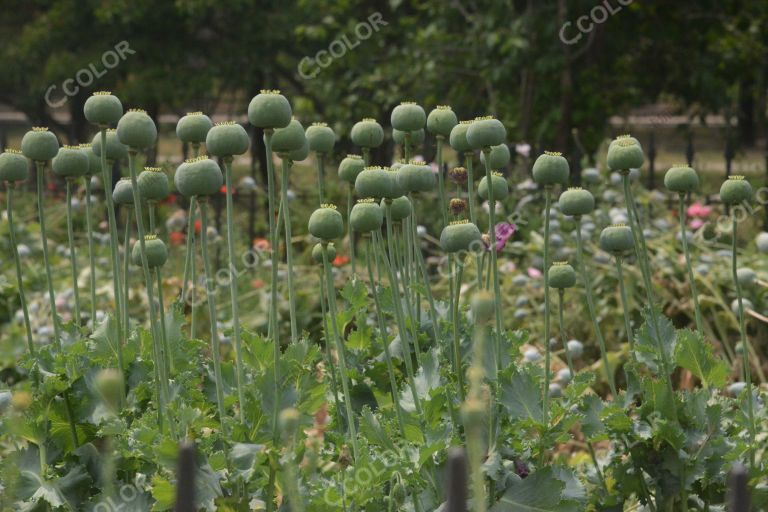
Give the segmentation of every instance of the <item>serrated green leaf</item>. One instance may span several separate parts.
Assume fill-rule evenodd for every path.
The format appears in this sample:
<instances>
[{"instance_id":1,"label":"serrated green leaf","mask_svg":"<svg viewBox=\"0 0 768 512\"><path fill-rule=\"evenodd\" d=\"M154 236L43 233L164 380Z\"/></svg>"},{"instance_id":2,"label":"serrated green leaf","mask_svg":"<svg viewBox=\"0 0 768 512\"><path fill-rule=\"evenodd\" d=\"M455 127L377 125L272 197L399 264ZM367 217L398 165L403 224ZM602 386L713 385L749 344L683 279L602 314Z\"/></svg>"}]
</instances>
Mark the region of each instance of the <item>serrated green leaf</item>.
<instances>
[{"instance_id":1,"label":"serrated green leaf","mask_svg":"<svg viewBox=\"0 0 768 512\"><path fill-rule=\"evenodd\" d=\"M510 377L503 379L502 384L501 402L511 419L528 419L539 423L543 422L543 413L541 397L541 389L536 380L531 373L518 371L514 371Z\"/></svg>"},{"instance_id":2,"label":"serrated green leaf","mask_svg":"<svg viewBox=\"0 0 768 512\"><path fill-rule=\"evenodd\" d=\"M510 486L499 501L491 507L490 512L575 512L580 510L580 506L576 501L562 499L566 487L565 483L557 479L550 468L545 468Z\"/></svg>"},{"instance_id":3,"label":"serrated green leaf","mask_svg":"<svg viewBox=\"0 0 768 512\"><path fill-rule=\"evenodd\" d=\"M677 365L686 369L701 380L705 386L721 387L725 385L729 371L727 364L722 360L715 357L711 345L705 341L701 333L686 329L678 331L675 358Z\"/></svg>"}]
</instances>

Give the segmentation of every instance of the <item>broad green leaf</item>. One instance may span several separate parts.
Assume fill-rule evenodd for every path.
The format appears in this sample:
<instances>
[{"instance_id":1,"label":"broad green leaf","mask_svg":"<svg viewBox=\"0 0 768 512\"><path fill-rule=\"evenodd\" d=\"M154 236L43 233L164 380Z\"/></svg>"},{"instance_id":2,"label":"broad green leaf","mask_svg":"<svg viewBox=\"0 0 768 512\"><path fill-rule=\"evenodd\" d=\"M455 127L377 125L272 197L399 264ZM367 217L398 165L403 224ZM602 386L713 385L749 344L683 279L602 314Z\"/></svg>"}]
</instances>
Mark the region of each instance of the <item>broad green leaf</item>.
<instances>
[{"instance_id":1,"label":"broad green leaf","mask_svg":"<svg viewBox=\"0 0 768 512\"><path fill-rule=\"evenodd\" d=\"M511 419L528 419L539 423L543 422L543 414L541 398L542 391L536 380L531 373L524 373L520 371L514 371L508 380L505 378L502 382L501 402Z\"/></svg>"},{"instance_id":2,"label":"broad green leaf","mask_svg":"<svg viewBox=\"0 0 768 512\"><path fill-rule=\"evenodd\" d=\"M677 332L677 343L675 353L675 359L678 365L686 369L700 379L705 386L720 387L725 386L729 371L727 364L722 360L714 356L711 344L707 343L699 332L695 332L685 329Z\"/></svg>"},{"instance_id":3,"label":"broad green leaf","mask_svg":"<svg viewBox=\"0 0 768 512\"><path fill-rule=\"evenodd\" d=\"M567 485L555 476L550 468L546 468L535 473L509 487L499 501L491 507L490 512L577 512L583 507L573 500L564 500L563 495Z\"/></svg>"}]
</instances>

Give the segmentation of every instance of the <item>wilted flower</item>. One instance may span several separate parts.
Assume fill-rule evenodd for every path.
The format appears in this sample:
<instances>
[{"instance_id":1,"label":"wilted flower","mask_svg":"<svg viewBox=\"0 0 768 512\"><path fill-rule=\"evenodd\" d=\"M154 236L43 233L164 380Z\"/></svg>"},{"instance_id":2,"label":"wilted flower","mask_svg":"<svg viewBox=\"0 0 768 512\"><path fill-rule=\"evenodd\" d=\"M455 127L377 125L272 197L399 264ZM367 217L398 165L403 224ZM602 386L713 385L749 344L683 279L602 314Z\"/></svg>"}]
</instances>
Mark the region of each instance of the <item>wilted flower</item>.
<instances>
[{"instance_id":1,"label":"wilted flower","mask_svg":"<svg viewBox=\"0 0 768 512\"><path fill-rule=\"evenodd\" d=\"M513 236L516 231L516 225L511 223L502 222L495 225L496 245L496 249L498 253L503 250L508 240Z\"/></svg>"}]
</instances>

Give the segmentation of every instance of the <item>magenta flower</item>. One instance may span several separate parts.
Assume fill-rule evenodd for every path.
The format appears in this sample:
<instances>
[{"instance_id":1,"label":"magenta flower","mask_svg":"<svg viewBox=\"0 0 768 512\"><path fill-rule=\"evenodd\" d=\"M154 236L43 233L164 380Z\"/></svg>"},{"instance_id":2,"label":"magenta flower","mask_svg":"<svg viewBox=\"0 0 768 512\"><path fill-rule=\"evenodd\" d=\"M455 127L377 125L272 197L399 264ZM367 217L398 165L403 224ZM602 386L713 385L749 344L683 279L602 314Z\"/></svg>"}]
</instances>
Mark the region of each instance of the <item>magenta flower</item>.
<instances>
[{"instance_id":1,"label":"magenta flower","mask_svg":"<svg viewBox=\"0 0 768 512\"><path fill-rule=\"evenodd\" d=\"M712 212L712 208L708 206L703 205L697 202L689 206L687 210L687 216L697 218L705 218L709 216Z\"/></svg>"},{"instance_id":2,"label":"magenta flower","mask_svg":"<svg viewBox=\"0 0 768 512\"><path fill-rule=\"evenodd\" d=\"M539 278L543 275L542 272L534 267L529 267L527 270L528 276L533 279L535 279Z\"/></svg>"},{"instance_id":3,"label":"magenta flower","mask_svg":"<svg viewBox=\"0 0 768 512\"><path fill-rule=\"evenodd\" d=\"M495 226L496 244L496 251L501 252L504 248L507 242L513 235L516 231L516 225L511 223L501 222Z\"/></svg>"},{"instance_id":4,"label":"magenta flower","mask_svg":"<svg viewBox=\"0 0 768 512\"><path fill-rule=\"evenodd\" d=\"M688 225L693 231L700 229L705 223L702 219L698 218L693 218L695 219L690 220L688 224Z\"/></svg>"}]
</instances>

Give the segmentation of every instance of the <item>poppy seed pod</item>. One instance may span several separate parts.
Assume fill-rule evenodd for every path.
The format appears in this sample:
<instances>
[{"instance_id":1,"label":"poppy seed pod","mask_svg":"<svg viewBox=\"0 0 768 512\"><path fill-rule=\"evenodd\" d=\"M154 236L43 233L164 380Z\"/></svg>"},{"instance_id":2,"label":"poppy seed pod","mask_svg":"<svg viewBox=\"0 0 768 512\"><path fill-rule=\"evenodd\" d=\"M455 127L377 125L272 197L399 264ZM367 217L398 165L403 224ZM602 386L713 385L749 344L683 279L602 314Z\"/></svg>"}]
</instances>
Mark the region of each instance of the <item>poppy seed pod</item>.
<instances>
[{"instance_id":1,"label":"poppy seed pod","mask_svg":"<svg viewBox=\"0 0 768 512\"><path fill-rule=\"evenodd\" d=\"M412 213L413 208L411 202L407 196L401 196L391 200L390 208L391 212L392 221L397 222L401 221L409 217ZM382 200L380 205L382 209L385 208L386 200Z\"/></svg>"},{"instance_id":2,"label":"poppy seed pod","mask_svg":"<svg viewBox=\"0 0 768 512\"><path fill-rule=\"evenodd\" d=\"M414 102L403 102L394 108L391 114L391 125L394 129L406 132L413 132L422 129L426 123L426 115L424 109L419 105Z\"/></svg>"},{"instance_id":3,"label":"poppy seed pod","mask_svg":"<svg viewBox=\"0 0 768 512\"><path fill-rule=\"evenodd\" d=\"M384 216L382 209L373 199L360 199L352 208L349 221L355 232L366 233L380 229L382 225Z\"/></svg>"},{"instance_id":4,"label":"poppy seed pod","mask_svg":"<svg viewBox=\"0 0 768 512\"><path fill-rule=\"evenodd\" d=\"M380 146L383 142L384 136L384 132L382 127L375 119L369 118L365 118L353 125L350 135L352 142L357 146L365 148L372 148Z\"/></svg>"},{"instance_id":5,"label":"poppy seed pod","mask_svg":"<svg viewBox=\"0 0 768 512\"><path fill-rule=\"evenodd\" d=\"M750 201L753 197L753 190L749 182L742 176L729 176L727 180L722 183L720 190L720 198L725 204L732 205Z\"/></svg>"},{"instance_id":6,"label":"poppy seed pod","mask_svg":"<svg viewBox=\"0 0 768 512\"><path fill-rule=\"evenodd\" d=\"M486 117L479 117L474 120L467 130L466 136L467 140L471 147L475 149L486 148L499 145L504 143L506 136L506 130L503 124L497 119L488 116Z\"/></svg>"},{"instance_id":7,"label":"poppy seed pod","mask_svg":"<svg viewBox=\"0 0 768 512\"><path fill-rule=\"evenodd\" d=\"M336 138L334 131L325 123L314 123L306 129L305 134L306 138L308 141L310 150L320 154L326 154L331 153L335 144Z\"/></svg>"},{"instance_id":8,"label":"poppy seed pod","mask_svg":"<svg viewBox=\"0 0 768 512\"><path fill-rule=\"evenodd\" d=\"M341 215L333 204L324 204L313 212L310 217L308 223L308 229L311 234L318 239L326 241L336 239L342 237L344 233L344 223Z\"/></svg>"},{"instance_id":9,"label":"poppy seed pod","mask_svg":"<svg viewBox=\"0 0 768 512\"><path fill-rule=\"evenodd\" d=\"M186 197L212 195L218 192L223 183L223 176L220 168L218 164L206 156L202 156L197 158L185 161L177 169L174 178L176 188L180 193Z\"/></svg>"},{"instance_id":10,"label":"poppy seed pod","mask_svg":"<svg viewBox=\"0 0 768 512\"><path fill-rule=\"evenodd\" d=\"M603 229L599 238L599 247L603 250L614 255L621 255L633 250L635 246L634 239L631 228L623 224L616 224Z\"/></svg>"},{"instance_id":11,"label":"poppy seed pod","mask_svg":"<svg viewBox=\"0 0 768 512\"><path fill-rule=\"evenodd\" d=\"M59 150L59 144L58 140L54 134L44 127L33 127L31 131L26 132L22 139L21 146L21 150L24 156L33 161L38 162L43 162L53 159L57 154Z\"/></svg>"},{"instance_id":12,"label":"poppy seed pod","mask_svg":"<svg viewBox=\"0 0 768 512\"><path fill-rule=\"evenodd\" d=\"M638 139L634 137L629 134L621 134L623 135L619 135L609 143L609 149L618 143L619 141L624 140L628 140L635 144L640 145Z\"/></svg>"},{"instance_id":13,"label":"poppy seed pod","mask_svg":"<svg viewBox=\"0 0 768 512\"><path fill-rule=\"evenodd\" d=\"M279 90L261 90L250 102L248 108L248 117L251 124L257 127L267 129L272 129L283 128L289 125L292 119L292 109L288 100L281 94Z\"/></svg>"},{"instance_id":14,"label":"poppy seed pod","mask_svg":"<svg viewBox=\"0 0 768 512\"><path fill-rule=\"evenodd\" d=\"M748 267L742 267L737 270L737 278L740 285L745 288L751 288L755 285L758 278L757 273L752 269Z\"/></svg>"},{"instance_id":15,"label":"poppy seed pod","mask_svg":"<svg viewBox=\"0 0 768 512\"><path fill-rule=\"evenodd\" d=\"M614 142L610 144L607 155L607 163L609 168L613 171L628 172L630 169L639 168L643 165L644 160L644 156L642 148L637 140L630 136L626 135L617 138Z\"/></svg>"},{"instance_id":16,"label":"poppy seed pod","mask_svg":"<svg viewBox=\"0 0 768 512\"><path fill-rule=\"evenodd\" d=\"M573 287L576 283L576 274L574 268L566 262L553 262L553 263L548 272L549 282L549 287L557 289L565 289Z\"/></svg>"},{"instance_id":17,"label":"poppy seed pod","mask_svg":"<svg viewBox=\"0 0 768 512\"><path fill-rule=\"evenodd\" d=\"M117 205L134 205L132 183L131 178L126 177L118 180L113 189L112 194L113 201Z\"/></svg>"},{"instance_id":18,"label":"poppy seed pod","mask_svg":"<svg viewBox=\"0 0 768 512\"><path fill-rule=\"evenodd\" d=\"M86 101L84 105L84 112L85 118L91 123L103 127L113 125L118 122L123 114L123 106L119 99L108 91L99 91L94 93Z\"/></svg>"},{"instance_id":19,"label":"poppy seed pod","mask_svg":"<svg viewBox=\"0 0 768 512\"><path fill-rule=\"evenodd\" d=\"M360 155L353 155L349 154L340 163L338 167L338 174L340 179L350 184L354 184L359 174L364 170L365 166L364 161Z\"/></svg>"},{"instance_id":20,"label":"poppy seed pod","mask_svg":"<svg viewBox=\"0 0 768 512\"><path fill-rule=\"evenodd\" d=\"M158 135L156 126L153 120L144 110L138 109L131 109L121 117L117 125L117 136L120 142L132 149L140 150L149 148L154 146Z\"/></svg>"},{"instance_id":21,"label":"poppy seed pod","mask_svg":"<svg viewBox=\"0 0 768 512\"><path fill-rule=\"evenodd\" d=\"M308 158L310 149L308 140L305 137L303 145L299 148L291 151L286 155L288 160L293 162L297 162L302 161Z\"/></svg>"},{"instance_id":22,"label":"poppy seed pod","mask_svg":"<svg viewBox=\"0 0 768 512\"><path fill-rule=\"evenodd\" d=\"M425 134L424 129L421 129L410 132L411 146L417 146L423 143L425 139ZM403 145L405 142L406 132L401 131L393 128L393 139L397 145Z\"/></svg>"},{"instance_id":23,"label":"poppy seed pod","mask_svg":"<svg viewBox=\"0 0 768 512\"><path fill-rule=\"evenodd\" d=\"M461 220L452 222L442 230L440 238L441 247L448 253L455 253L461 251L465 251L469 250L472 244L481 241L481 234L476 225L466 220Z\"/></svg>"},{"instance_id":24,"label":"poppy seed pod","mask_svg":"<svg viewBox=\"0 0 768 512\"><path fill-rule=\"evenodd\" d=\"M128 147L119 140L118 138L116 129L108 129L106 132L106 160L109 162L119 161L125 159L128 154ZM100 158L101 156L101 134L96 134L91 144L93 153Z\"/></svg>"},{"instance_id":25,"label":"poppy seed pod","mask_svg":"<svg viewBox=\"0 0 768 512\"><path fill-rule=\"evenodd\" d=\"M155 268L163 266L167 260L168 254L165 243L155 235L146 235L144 239L144 245L148 268ZM134 244L131 255L132 263L137 266L142 266L141 255L141 244L137 240Z\"/></svg>"},{"instance_id":26,"label":"poppy seed pod","mask_svg":"<svg viewBox=\"0 0 768 512\"><path fill-rule=\"evenodd\" d=\"M377 197L393 199L402 195L402 193L396 194L395 191L401 189L396 183L396 174L383 167L375 166L371 167L367 167L359 173L355 181L355 190L359 197Z\"/></svg>"},{"instance_id":27,"label":"poppy seed pod","mask_svg":"<svg viewBox=\"0 0 768 512\"><path fill-rule=\"evenodd\" d=\"M0 155L0 182L11 182L24 181L28 178L29 172L27 159L23 156L19 150L9 149L5 149Z\"/></svg>"},{"instance_id":28,"label":"poppy seed pod","mask_svg":"<svg viewBox=\"0 0 768 512\"><path fill-rule=\"evenodd\" d=\"M492 320L495 313L495 303L493 294L486 290L479 290L473 294L470 300L470 304L473 318L477 323L484 324L489 322Z\"/></svg>"},{"instance_id":29,"label":"poppy seed pod","mask_svg":"<svg viewBox=\"0 0 768 512\"><path fill-rule=\"evenodd\" d=\"M570 172L568 161L558 152L546 151L538 157L534 163L532 171L534 181L539 185L548 186L559 184L563 185L567 184L569 178Z\"/></svg>"},{"instance_id":30,"label":"poppy seed pod","mask_svg":"<svg viewBox=\"0 0 768 512\"><path fill-rule=\"evenodd\" d=\"M112 411L117 411L120 407L123 395L125 391L123 377L121 372L115 369L102 369L96 375L94 379L94 388L101 399Z\"/></svg>"},{"instance_id":31,"label":"poppy seed pod","mask_svg":"<svg viewBox=\"0 0 768 512\"><path fill-rule=\"evenodd\" d=\"M447 171L448 178L453 182L458 185L462 186L466 184L468 180L468 172L466 168L462 167L455 167Z\"/></svg>"},{"instance_id":32,"label":"poppy seed pod","mask_svg":"<svg viewBox=\"0 0 768 512\"><path fill-rule=\"evenodd\" d=\"M94 153L92 148L92 144L88 143L84 143L79 145L78 147L81 152L85 154L88 161L88 168L86 176L90 176L95 174L101 171L101 164L98 156Z\"/></svg>"},{"instance_id":33,"label":"poppy seed pod","mask_svg":"<svg viewBox=\"0 0 768 512\"><path fill-rule=\"evenodd\" d=\"M560 210L564 215L576 217L586 215L594 211L595 205L595 199L591 192L579 187L571 187L561 194L558 202Z\"/></svg>"},{"instance_id":34,"label":"poppy seed pod","mask_svg":"<svg viewBox=\"0 0 768 512\"><path fill-rule=\"evenodd\" d=\"M312 250L312 257L315 262L319 264L323 264L323 243L316 243ZM333 261L336 258L337 252L333 243L328 243L326 246L327 255L329 262Z\"/></svg>"},{"instance_id":35,"label":"poppy seed pod","mask_svg":"<svg viewBox=\"0 0 768 512\"><path fill-rule=\"evenodd\" d=\"M473 121L461 121L454 126L450 133L449 140L450 146L456 151L460 153L464 153L472 151L472 147L467 140L467 131L472 122Z\"/></svg>"},{"instance_id":36,"label":"poppy seed pod","mask_svg":"<svg viewBox=\"0 0 768 512\"><path fill-rule=\"evenodd\" d=\"M666 172L664 179L664 185L668 190L682 194L694 191L698 188L699 184L698 175L694 169L686 165L675 165Z\"/></svg>"},{"instance_id":37,"label":"poppy seed pod","mask_svg":"<svg viewBox=\"0 0 768 512\"><path fill-rule=\"evenodd\" d=\"M449 137L452 129L458 122L456 114L452 110L450 106L444 105L439 105L428 114L426 122L428 131L436 136Z\"/></svg>"},{"instance_id":38,"label":"poppy seed pod","mask_svg":"<svg viewBox=\"0 0 768 512\"><path fill-rule=\"evenodd\" d=\"M449 209L454 216L459 216L467 210L467 203L464 199L458 198L451 198L449 202Z\"/></svg>"},{"instance_id":39,"label":"poppy seed pod","mask_svg":"<svg viewBox=\"0 0 768 512\"><path fill-rule=\"evenodd\" d=\"M183 142L195 144L199 144L205 142L209 131L213 126L212 120L206 115L201 112L191 112L180 118L176 126L176 136ZM210 148L207 148L209 153L214 154L210 152Z\"/></svg>"},{"instance_id":40,"label":"poppy seed pod","mask_svg":"<svg viewBox=\"0 0 768 512\"><path fill-rule=\"evenodd\" d=\"M502 169L510 162L511 158L509 147L505 144L499 144L491 147L491 150L487 157L490 163L490 168L495 169ZM486 153L481 151L480 158L482 163L485 164L486 158Z\"/></svg>"},{"instance_id":41,"label":"poppy seed pod","mask_svg":"<svg viewBox=\"0 0 768 512\"><path fill-rule=\"evenodd\" d=\"M401 188L406 192L427 192L433 190L436 185L436 174L432 172L432 168L422 161L411 161L410 163L402 166L396 171L397 180Z\"/></svg>"},{"instance_id":42,"label":"poppy seed pod","mask_svg":"<svg viewBox=\"0 0 768 512\"><path fill-rule=\"evenodd\" d=\"M234 122L222 122L215 125L208 131L205 140L207 154L218 157L225 158L243 154L247 151L250 145L250 140L246 131L242 125Z\"/></svg>"},{"instance_id":43,"label":"poppy seed pod","mask_svg":"<svg viewBox=\"0 0 768 512\"><path fill-rule=\"evenodd\" d=\"M494 201L503 201L509 196L509 188L508 183L501 173L493 172L491 177L493 188ZM481 199L488 200L489 198L488 184L487 177L483 177L479 183L478 188L478 194Z\"/></svg>"},{"instance_id":44,"label":"poppy seed pod","mask_svg":"<svg viewBox=\"0 0 768 512\"><path fill-rule=\"evenodd\" d=\"M272 139L272 147L273 151L279 154L286 154L297 149L301 149L306 140L304 129L300 122L294 117L287 126L283 128L275 129Z\"/></svg>"},{"instance_id":45,"label":"poppy seed pod","mask_svg":"<svg viewBox=\"0 0 768 512\"><path fill-rule=\"evenodd\" d=\"M143 171L138 175L137 182L139 193L142 200L147 201L160 201L169 196L169 180L162 168L154 167L145 167Z\"/></svg>"},{"instance_id":46,"label":"poppy seed pod","mask_svg":"<svg viewBox=\"0 0 768 512\"><path fill-rule=\"evenodd\" d=\"M77 178L88 174L88 157L80 150L79 146L64 146L59 149L57 156L52 159L52 171L58 176L65 178Z\"/></svg>"}]
</instances>

